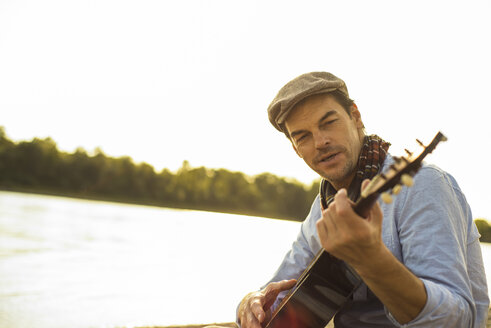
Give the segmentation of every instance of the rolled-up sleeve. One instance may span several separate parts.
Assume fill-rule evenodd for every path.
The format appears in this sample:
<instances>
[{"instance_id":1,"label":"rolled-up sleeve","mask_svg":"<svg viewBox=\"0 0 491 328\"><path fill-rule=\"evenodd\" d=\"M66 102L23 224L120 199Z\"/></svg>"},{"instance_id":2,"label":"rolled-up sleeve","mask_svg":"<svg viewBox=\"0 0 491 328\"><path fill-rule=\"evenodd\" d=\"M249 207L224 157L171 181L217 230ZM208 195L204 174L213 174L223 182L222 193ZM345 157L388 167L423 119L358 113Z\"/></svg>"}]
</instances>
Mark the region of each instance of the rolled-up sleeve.
<instances>
[{"instance_id":1,"label":"rolled-up sleeve","mask_svg":"<svg viewBox=\"0 0 491 328\"><path fill-rule=\"evenodd\" d=\"M387 316L398 327L485 327L483 309L489 305L485 276L482 267L482 257L478 242L479 235L472 219L471 211L459 187L451 176L435 167L426 166L416 175L415 186L409 189L401 196L406 198L394 210L398 213L395 217L400 247L400 259L409 270L423 281L426 290L427 302L417 317L409 323L404 325L399 324L386 309ZM473 288L484 289L478 296ZM481 263L481 268L472 267L475 263ZM479 286L474 286L476 278Z\"/></svg>"}]
</instances>

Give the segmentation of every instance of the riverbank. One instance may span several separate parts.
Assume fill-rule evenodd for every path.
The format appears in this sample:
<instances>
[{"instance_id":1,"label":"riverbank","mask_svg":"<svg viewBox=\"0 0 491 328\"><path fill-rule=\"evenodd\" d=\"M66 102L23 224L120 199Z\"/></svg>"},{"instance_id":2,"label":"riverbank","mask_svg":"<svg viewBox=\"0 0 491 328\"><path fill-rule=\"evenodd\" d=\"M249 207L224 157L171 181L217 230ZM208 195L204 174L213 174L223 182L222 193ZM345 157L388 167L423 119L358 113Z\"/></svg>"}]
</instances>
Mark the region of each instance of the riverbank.
<instances>
[{"instance_id":1,"label":"riverbank","mask_svg":"<svg viewBox=\"0 0 491 328\"><path fill-rule=\"evenodd\" d=\"M162 327L158 326L150 327L139 327L142 328L196 328L213 327L215 326L222 327L237 328L238 326L234 323L228 322L230 323L215 323L207 324L187 325L182 325L168 326Z\"/></svg>"},{"instance_id":2,"label":"riverbank","mask_svg":"<svg viewBox=\"0 0 491 328\"><path fill-rule=\"evenodd\" d=\"M152 327L138 327L141 328L204 328L209 326L213 326L215 325L221 327L232 327L237 328L238 326L234 323L212 323L214 324L210 324L190 325L186 325L168 326L162 327L158 326ZM486 326L486 328L491 328L491 306L488 312L488 318ZM334 327L331 323L325 328L334 328Z\"/></svg>"},{"instance_id":3,"label":"riverbank","mask_svg":"<svg viewBox=\"0 0 491 328\"><path fill-rule=\"evenodd\" d=\"M118 197L112 196L94 195L79 193L44 190L29 188L16 187L14 188L7 188L0 185L0 191L24 194L29 194L43 196L49 196L60 197L78 200L85 200L101 202L107 202L120 204L148 206L180 210L189 210L241 215L255 217L261 217L271 219L278 219L299 222L299 218L294 218L286 216L274 215L258 211L234 209L225 209L215 206L210 206L187 204L178 204L174 202L169 202L145 200L140 199L140 200L128 197ZM304 216L300 218L303 220Z\"/></svg>"}]
</instances>

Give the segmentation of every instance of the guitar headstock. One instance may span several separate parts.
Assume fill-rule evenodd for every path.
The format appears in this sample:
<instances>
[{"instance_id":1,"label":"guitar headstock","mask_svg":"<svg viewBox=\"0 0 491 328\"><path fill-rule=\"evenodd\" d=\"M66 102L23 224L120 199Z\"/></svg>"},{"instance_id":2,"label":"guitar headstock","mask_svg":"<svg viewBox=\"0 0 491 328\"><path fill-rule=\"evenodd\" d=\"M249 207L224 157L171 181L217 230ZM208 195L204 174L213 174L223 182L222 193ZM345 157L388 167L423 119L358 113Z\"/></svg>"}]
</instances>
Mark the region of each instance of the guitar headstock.
<instances>
[{"instance_id":1,"label":"guitar headstock","mask_svg":"<svg viewBox=\"0 0 491 328\"><path fill-rule=\"evenodd\" d=\"M413 177L421 167L423 159L437 147L438 143L448 140L441 132L438 132L429 145L425 146L422 142L417 139L416 140L423 149L417 156L406 149L407 157L394 157L395 163L390 166L389 170L374 177L366 188L361 192L361 197L354 206L354 210L363 217L367 216L370 209L380 194L383 201L387 203L391 203L392 199L391 193L396 195L402 190L402 184L409 187L413 185Z\"/></svg>"}]
</instances>

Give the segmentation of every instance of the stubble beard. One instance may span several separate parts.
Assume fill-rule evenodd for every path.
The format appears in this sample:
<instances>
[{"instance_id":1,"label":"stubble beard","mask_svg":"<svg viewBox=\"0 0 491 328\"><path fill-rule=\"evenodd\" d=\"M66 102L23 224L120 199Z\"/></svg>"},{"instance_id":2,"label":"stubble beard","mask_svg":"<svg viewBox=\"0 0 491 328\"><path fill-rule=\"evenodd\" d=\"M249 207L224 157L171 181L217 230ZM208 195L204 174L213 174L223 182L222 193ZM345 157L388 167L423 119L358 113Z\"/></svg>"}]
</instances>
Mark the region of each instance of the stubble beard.
<instances>
[{"instance_id":1,"label":"stubble beard","mask_svg":"<svg viewBox=\"0 0 491 328\"><path fill-rule=\"evenodd\" d=\"M315 170L318 174L329 182L337 189L340 187L347 187L355 173L356 169L356 164L352 158L350 153L344 148L345 151L341 152L346 156L346 161L343 166L343 167L336 171L332 173L328 173L320 169Z\"/></svg>"},{"instance_id":2,"label":"stubble beard","mask_svg":"<svg viewBox=\"0 0 491 328\"><path fill-rule=\"evenodd\" d=\"M330 176L325 176L326 180L330 181L333 186L343 186L347 188L349 183L351 183L351 181L350 181L355 172L355 166L353 161L352 160L348 160L345 165L339 173L340 174L334 174Z\"/></svg>"}]
</instances>

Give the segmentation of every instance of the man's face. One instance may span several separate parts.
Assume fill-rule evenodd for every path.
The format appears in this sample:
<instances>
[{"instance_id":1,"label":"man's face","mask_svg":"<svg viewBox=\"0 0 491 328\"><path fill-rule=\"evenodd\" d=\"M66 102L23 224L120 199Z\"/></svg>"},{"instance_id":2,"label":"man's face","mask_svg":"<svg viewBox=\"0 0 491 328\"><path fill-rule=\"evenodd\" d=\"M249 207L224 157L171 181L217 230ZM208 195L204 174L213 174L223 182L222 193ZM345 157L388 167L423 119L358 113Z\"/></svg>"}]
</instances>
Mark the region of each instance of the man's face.
<instances>
[{"instance_id":1,"label":"man's face","mask_svg":"<svg viewBox=\"0 0 491 328\"><path fill-rule=\"evenodd\" d=\"M356 167L364 136L363 125L358 108L354 104L351 109L351 118L343 107L331 96L326 93L309 97L303 102L295 107L286 119L285 124L294 148L297 153L306 163L310 167L333 185L337 189L348 187L356 172Z\"/></svg>"}]
</instances>

